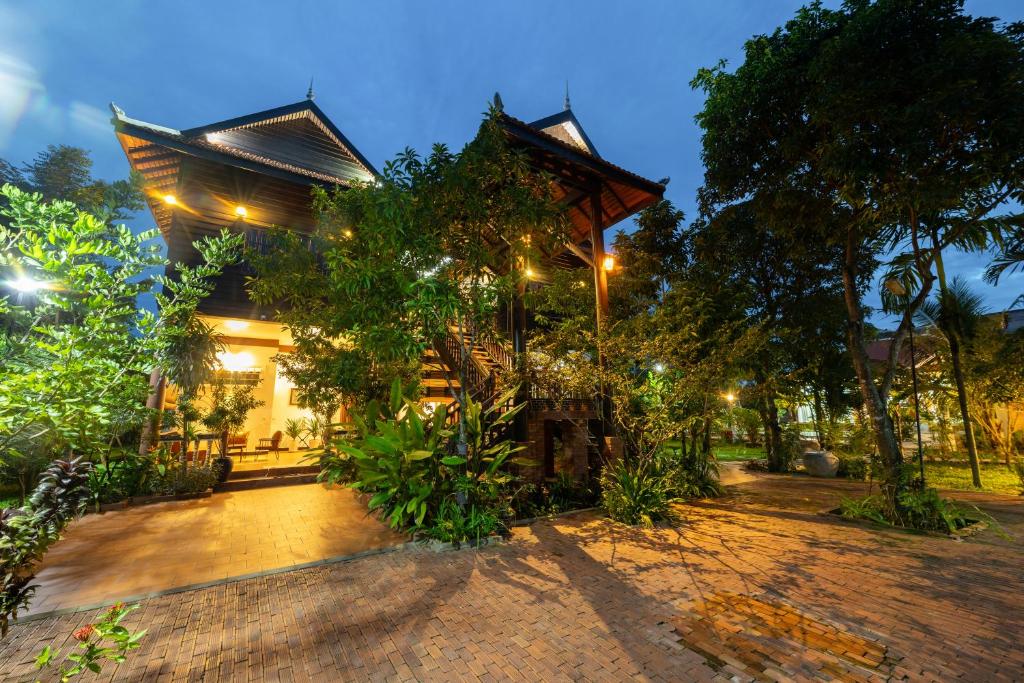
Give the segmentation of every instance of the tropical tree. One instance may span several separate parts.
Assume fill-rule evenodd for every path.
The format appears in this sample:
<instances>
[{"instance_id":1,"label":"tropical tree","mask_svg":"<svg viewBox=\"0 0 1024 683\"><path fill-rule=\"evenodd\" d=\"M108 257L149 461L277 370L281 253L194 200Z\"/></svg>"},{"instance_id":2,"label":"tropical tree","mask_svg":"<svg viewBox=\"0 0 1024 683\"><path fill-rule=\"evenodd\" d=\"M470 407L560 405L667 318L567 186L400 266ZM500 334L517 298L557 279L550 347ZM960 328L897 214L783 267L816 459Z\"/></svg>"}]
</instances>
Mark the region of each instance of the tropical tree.
<instances>
[{"instance_id":1,"label":"tropical tree","mask_svg":"<svg viewBox=\"0 0 1024 683\"><path fill-rule=\"evenodd\" d=\"M884 491L891 510L900 504L898 494L905 486L902 455L887 405L899 355L916 311L931 293L935 253L958 243L982 219L994 228L1011 220L1004 215L993 218L1017 192L1024 142L1024 27L964 15L960 0L918 3L907 0L850 0L834 11L815 3L800 9L794 19L770 35L757 36L746 43L744 63L731 74L722 65L700 71L693 83L708 94L698 121L703 131L703 157L706 167L701 209L709 215L740 202L749 202L762 225L839 247L850 352L884 472ZM891 262L902 266L912 294L889 349L888 363L877 373L868 360L863 285L869 257L894 253Z\"/></svg>"},{"instance_id":2,"label":"tropical tree","mask_svg":"<svg viewBox=\"0 0 1024 683\"><path fill-rule=\"evenodd\" d=\"M948 344L951 369L964 430L965 439L974 487L981 487L980 466L970 411L968 393L963 365L963 354L965 350L969 351L985 313L982 297L971 291L965 280L955 276L950 286L941 288L935 297L925 302L920 309L920 318L934 324L941 332Z\"/></svg>"},{"instance_id":3,"label":"tropical tree","mask_svg":"<svg viewBox=\"0 0 1024 683\"><path fill-rule=\"evenodd\" d=\"M7 204L0 212L0 280L6 285L0 305L0 462L23 456L25 449L47 444L52 454L89 454L104 450L114 431L140 426L146 414L147 375L178 333L174 325L197 306L223 265L234 258L241 244L241 236L225 236L196 243L206 262L196 267L180 267L176 278L144 277L150 269L166 265L152 230L135 235L126 226L113 226L65 201L43 202L41 197L7 185L0 192ZM165 291L154 293L165 314L161 318L136 304L140 295L153 293L159 282Z\"/></svg>"},{"instance_id":4,"label":"tropical tree","mask_svg":"<svg viewBox=\"0 0 1024 683\"><path fill-rule=\"evenodd\" d=\"M756 354L746 357L744 364L750 380L744 393L755 399L765 432L769 468L773 471L785 470L792 455L784 446L778 404L781 396L796 396L809 385L817 414L824 414L826 405L835 413L843 408L842 385L853 377L851 365L842 361L846 351L839 249L829 242L801 239L787 230L777 230L761 223L749 202L727 207L709 219L695 223L690 232L693 255L692 277L699 280L729 283L737 306L744 311L747 325L759 328L765 340Z\"/></svg>"},{"instance_id":5,"label":"tropical tree","mask_svg":"<svg viewBox=\"0 0 1024 683\"><path fill-rule=\"evenodd\" d=\"M464 405L472 383L467 378L471 332L487 334L498 305L524 287L527 263L538 250L563 242L564 221L554 200L551 178L534 170L523 152L511 148L499 123L500 111L492 108L473 141L457 154L438 144L425 159L409 149L387 164L381 177L374 182L343 189L314 191L314 207L319 219L317 232L309 238L283 234L267 256L254 259L257 273L251 284L251 292L258 301L283 304L278 316L293 335L296 351L282 370L301 388L311 373L320 373L319 393L332 388L347 403L363 404L387 391L393 377L411 378L417 373L423 351L453 331L462 347L458 401Z\"/></svg>"},{"instance_id":6,"label":"tropical tree","mask_svg":"<svg viewBox=\"0 0 1024 683\"><path fill-rule=\"evenodd\" d=\"M50 145L20 169L0 158L0 184L9 183L26 192L40 194L45 201L63 200L72 202L79 208L110 221L126 220L131 214L145 208L142 191L142 177L134 173L128 179L109 182L92 178L92 160L86 150L68 145Z\"/></svg>"}]
</instances>

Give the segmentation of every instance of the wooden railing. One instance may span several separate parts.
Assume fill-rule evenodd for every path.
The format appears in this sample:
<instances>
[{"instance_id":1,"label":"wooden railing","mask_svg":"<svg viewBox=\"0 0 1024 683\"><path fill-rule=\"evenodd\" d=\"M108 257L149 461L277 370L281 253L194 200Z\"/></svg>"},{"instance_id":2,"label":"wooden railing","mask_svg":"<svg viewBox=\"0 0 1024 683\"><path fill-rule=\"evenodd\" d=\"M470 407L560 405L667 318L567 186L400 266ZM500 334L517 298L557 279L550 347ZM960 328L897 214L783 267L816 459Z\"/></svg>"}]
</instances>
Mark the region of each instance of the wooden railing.
<instances>
[{"instance_id":1,"label":"wooden railing","mask_svg":"<svg viewBox=\"0 0 1024 683\"><path fill-rule=\"evenodd\" d=\"M514 354L501 341L494 337L493 333L489 331L481 332L478 326L471 322L467 327L467 332L474 342L485 350L489 356L505 370L510 371L514 370L516 364Z\"/></svg>"}]
</instances>

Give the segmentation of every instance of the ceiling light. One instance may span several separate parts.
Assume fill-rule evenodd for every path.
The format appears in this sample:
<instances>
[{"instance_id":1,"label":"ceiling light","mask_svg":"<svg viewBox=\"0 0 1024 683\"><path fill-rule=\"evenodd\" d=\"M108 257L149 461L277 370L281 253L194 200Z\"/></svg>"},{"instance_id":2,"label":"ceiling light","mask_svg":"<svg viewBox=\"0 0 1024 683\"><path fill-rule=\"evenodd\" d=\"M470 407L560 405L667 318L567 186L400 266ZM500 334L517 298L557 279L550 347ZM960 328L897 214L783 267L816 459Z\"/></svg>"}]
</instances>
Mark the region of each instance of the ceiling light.
<instances>
[{"instance_id":1,"label":"ceiling light","mask_svg":"<svg viewBox=\"0 0 1024 683\"><path fill-rule=\"evenodd\" d=\"M177 204L177 198L172 194L166 194L161 198L165 204L173 206Z\"/></svg>"},{"instance_id":2,"label":"ceiling light","mask_svg":"<svg viewBox=\"0 0 1024 683\"><path fill-rule=\"evenodd\" d=\"M249 327L249 323L245 321L237 320L227 320L224 324L226 328L227 328L233 331L240 331L245 329Z\"/></svg>"}]
</instances>

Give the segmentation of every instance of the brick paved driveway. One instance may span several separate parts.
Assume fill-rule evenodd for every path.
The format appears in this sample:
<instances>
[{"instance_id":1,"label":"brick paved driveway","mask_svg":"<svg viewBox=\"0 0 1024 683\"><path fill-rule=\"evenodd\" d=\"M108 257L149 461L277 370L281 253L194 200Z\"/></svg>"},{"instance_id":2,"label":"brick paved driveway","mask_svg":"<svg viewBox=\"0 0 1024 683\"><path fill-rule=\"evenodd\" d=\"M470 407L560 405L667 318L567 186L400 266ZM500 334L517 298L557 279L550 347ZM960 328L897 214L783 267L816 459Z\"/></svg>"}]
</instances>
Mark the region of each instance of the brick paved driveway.
<instances>
[{"instance_id":1,"label":"brick paved driveway","mask_svg":"<svg viewBox=\"0 0 1024 683\"><path fill-rule=\"evenodd\" d=\"M1020 680L1024 669L1024 544L1024 500L976 496L1017 538L1009 543L989 533L965 542L865 528L817 516L813 512L853 487L788 477L764 477L736 486L731 499L683 507L684 522L674 529L637 532L588 514L518 529L509 544L476 552L401 552L248 580L148 600L131 621L151 629L143 647L112 678L125 681L364 680L726 680L834 679L839 680ZM30 658L43 644L89 620L88 613L18 623L0 647L0 678L31 678Z\"/></svg>"}]
</instances>

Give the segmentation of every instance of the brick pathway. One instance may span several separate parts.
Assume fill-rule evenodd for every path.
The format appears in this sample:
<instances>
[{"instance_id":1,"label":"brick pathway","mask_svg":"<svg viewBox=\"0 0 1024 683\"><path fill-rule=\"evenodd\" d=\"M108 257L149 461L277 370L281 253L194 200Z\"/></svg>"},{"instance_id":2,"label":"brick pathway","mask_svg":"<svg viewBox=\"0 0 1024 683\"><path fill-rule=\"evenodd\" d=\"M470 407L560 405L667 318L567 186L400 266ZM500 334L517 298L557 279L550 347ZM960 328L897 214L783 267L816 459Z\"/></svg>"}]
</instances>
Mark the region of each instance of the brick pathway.
<instances>
[{"instance_id":1,"label":"brick pathway","mask_svg":"<svg viewBox=\"0 0 1024 683\"><path fill-rule=\"evenodd\" d=\"M403 543L405 539L374 519L366 517L366 507L348 490L314 484L215 494L211 498L153 504L97 515L88 515L73 524L66 534L46 555L37 579L39 587L30 609L36 613L136 597L186 585L203 583L307 563L325 558L348 555Z\"/></svg>"},{"instance_id":2,"label":"brick pathway","mask_svg":"<svg viewBox=\"0 0 1024 683\"><path fill-rule=\"evenodd\" d=\"M625 528L588 514L518 529L509 544L476 552L406 551L236 582L148 600L130 622L150 628L142 649L101 678L129 681L428 680L736 680L1020 680L1024 671L1024 544L1024 499L975 496L1017 539L1007 542L987 533L966 542L866 528L817 516L812 511L856 490L856 486L785 477L766 477L736 486L731 499L684 507L678 528L644 531ZM45 644L89 620L90 612L18 623L0 646L0 680L31 680L31 657Z\"/></svg>"}]
</instances>

